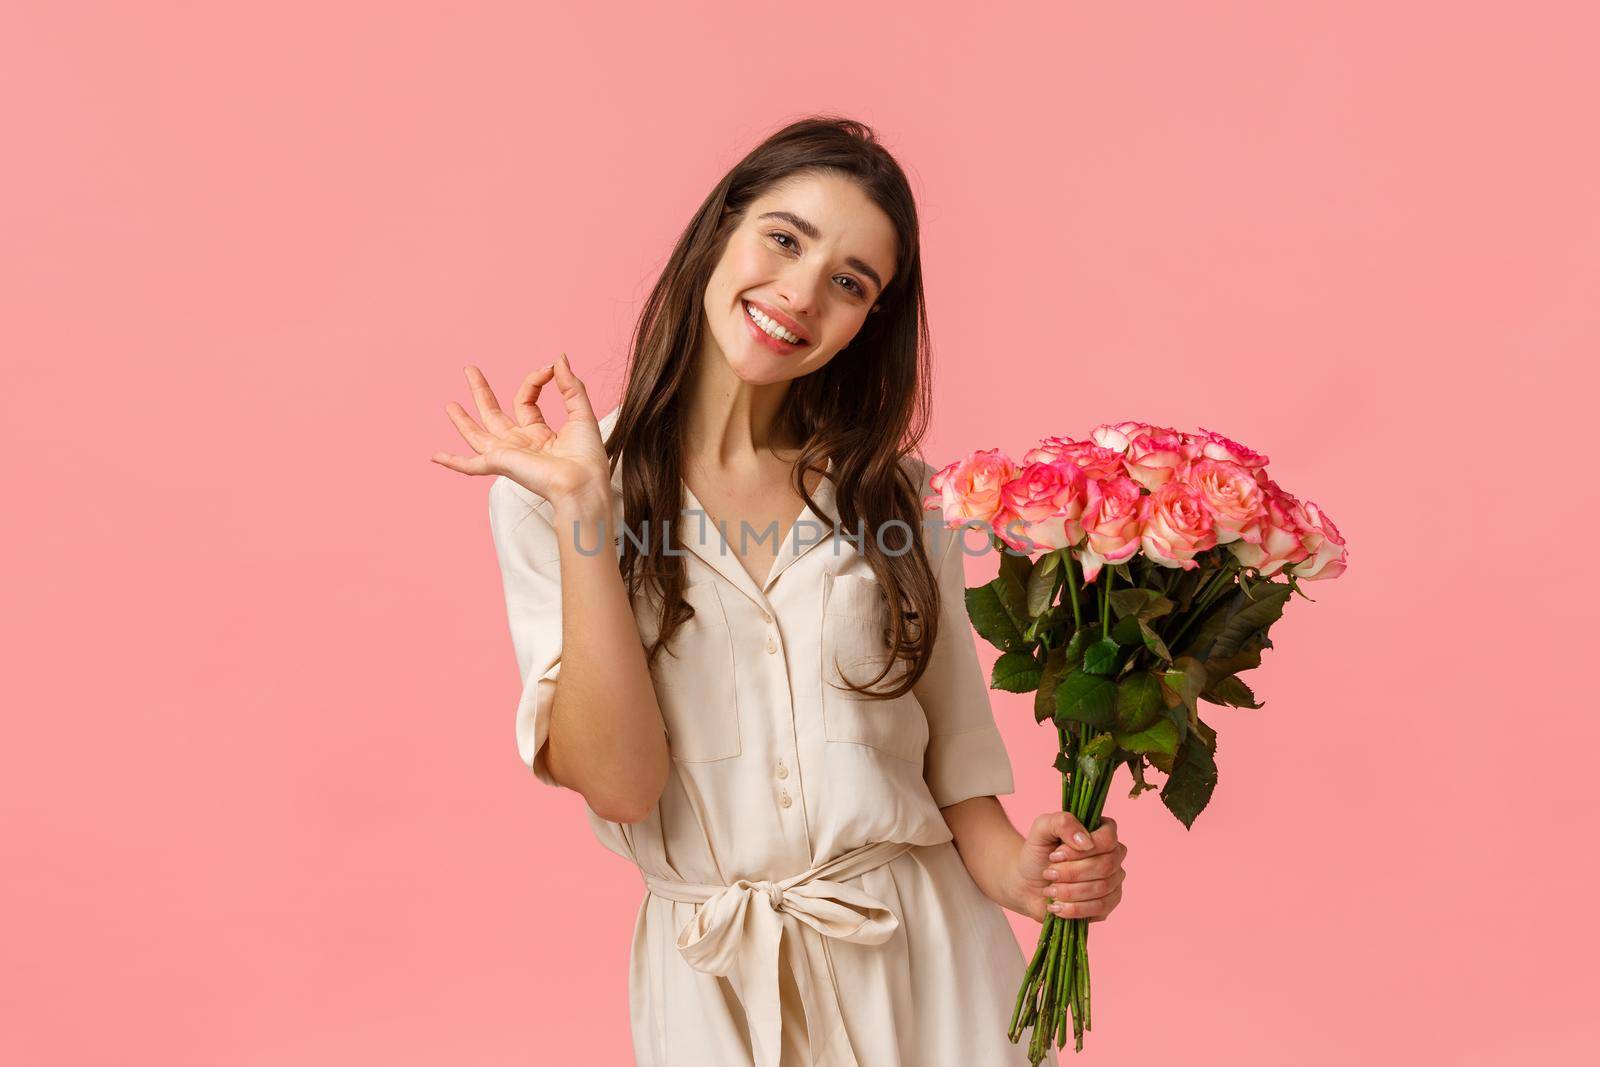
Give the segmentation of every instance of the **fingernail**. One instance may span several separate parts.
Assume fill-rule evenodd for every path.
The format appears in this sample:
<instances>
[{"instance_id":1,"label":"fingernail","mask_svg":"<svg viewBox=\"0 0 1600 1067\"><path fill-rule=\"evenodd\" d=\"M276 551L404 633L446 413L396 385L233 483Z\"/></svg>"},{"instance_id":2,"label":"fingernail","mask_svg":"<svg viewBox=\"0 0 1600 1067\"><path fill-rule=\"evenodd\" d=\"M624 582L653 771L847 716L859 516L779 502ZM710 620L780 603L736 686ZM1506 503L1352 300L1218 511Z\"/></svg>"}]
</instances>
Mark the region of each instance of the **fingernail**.
<instances>
[{"instance_id":1,"label":"fingernail","mask_svg":"<svg viewBox=\"0 0 1600 1067\"><path fill-rule=\"evenodd\" d=\"M1076 832L1073 837L1073 841L1079 848L1087 848L1090 844L1090 839L1084 832Z\"/></svg>"},{"instance_id":2,"label":"fingernail","mask_svg":"<svg viewBox=\"0 0 1600 1067\"><path fill-rule=\"evenodd\" d=\"M1060 861L1066 858L1065 852L1059 850L1050 854L1050 860L1055 861Z\"/></svg>"}]
</instances>

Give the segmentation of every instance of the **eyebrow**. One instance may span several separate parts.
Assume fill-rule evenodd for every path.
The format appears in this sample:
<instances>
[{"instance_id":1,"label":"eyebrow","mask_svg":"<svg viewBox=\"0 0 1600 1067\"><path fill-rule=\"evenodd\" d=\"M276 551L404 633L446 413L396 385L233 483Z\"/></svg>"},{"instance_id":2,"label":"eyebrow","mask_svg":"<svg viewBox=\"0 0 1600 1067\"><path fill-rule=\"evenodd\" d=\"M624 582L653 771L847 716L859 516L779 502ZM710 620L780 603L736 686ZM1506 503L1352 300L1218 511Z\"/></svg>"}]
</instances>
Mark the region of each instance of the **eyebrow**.
<instances>
[{"instance_id":1,"label":"eyebrow","mask_svg":"<svg viewBox=\"0 0 1600 1067\"><path fill-rule=\"evenodd\" d=\"M819 229L807 220L791 212L780 210L763 213L759 218L775 218L787 221L809 238L815 240L820 238L821 234ZM857 257L846 257L845 264L869 277L881 294L883 288L882 279L872 267Z\"/></svg>"}]
</instances>

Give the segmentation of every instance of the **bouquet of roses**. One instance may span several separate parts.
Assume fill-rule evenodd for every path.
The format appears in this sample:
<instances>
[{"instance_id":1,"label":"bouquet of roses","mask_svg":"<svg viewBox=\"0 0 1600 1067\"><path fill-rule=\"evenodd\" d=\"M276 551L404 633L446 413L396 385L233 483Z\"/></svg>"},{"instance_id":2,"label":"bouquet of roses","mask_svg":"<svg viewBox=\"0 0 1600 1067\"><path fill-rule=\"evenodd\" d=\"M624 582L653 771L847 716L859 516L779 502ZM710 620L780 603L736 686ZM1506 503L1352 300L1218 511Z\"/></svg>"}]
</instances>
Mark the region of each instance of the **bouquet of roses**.
<instances>
[{"instance_id":1,"label":"bouquet of roses","mask_svg":"<svg viewBox=\"0 0 1600 1067\"><path fill-rule=\"evenodd\" d=\"M1239 708L1262 707L1240 674L1257 665L1288 599L1302 580L1335 578L1347 568L1346 547L1335 525L1314 503L1299 500L1267 476L1268 457L1209 430L1194 434L1133 421L1096 426L1087 441L1048 436L1016 463L996 449L975 452L934 474L925 506L940 509L946 525L982 528L1002 555L997 578L965 593L973 628L1002 652L993 666L991 688L1035 693L1035 717L1056 726L1063 806L1089 831L1096 830L1117 766L1129 766L1132 798L1150 787L1145 771L1152 766L1166 777L1159 796L1187 829L1207 804L1217 782L1215 730L1200 718L1200 702ZM1039 1064L1052 1038L1064 1048L1069 1007L1077 1051L1090 1024L1087 921L1047 914L1011 1020L1013 1043L1031 1026L1030 1061Z\"/></svg>"}]
</instances>

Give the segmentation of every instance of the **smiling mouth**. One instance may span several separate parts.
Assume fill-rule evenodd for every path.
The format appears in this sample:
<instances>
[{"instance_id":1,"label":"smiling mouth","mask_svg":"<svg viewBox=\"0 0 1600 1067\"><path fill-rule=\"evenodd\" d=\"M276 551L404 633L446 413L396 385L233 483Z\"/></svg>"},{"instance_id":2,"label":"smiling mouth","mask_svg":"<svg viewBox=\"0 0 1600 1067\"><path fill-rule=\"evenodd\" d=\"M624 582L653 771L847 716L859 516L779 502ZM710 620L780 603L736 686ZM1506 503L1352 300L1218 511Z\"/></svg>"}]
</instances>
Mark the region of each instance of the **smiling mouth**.
<instances>
[{"instance_id":1,"label":"smiling mouth","mask_svg":"<svg viewBox=\"0 0 1600 1067\"><path fill-rule=\"evenodd\" d=\"M760 329L770 337L791 347L800 347L806 343L804 339L783 327L746 301L744 306L747 317Z\"/></svg>"}]
</instances>

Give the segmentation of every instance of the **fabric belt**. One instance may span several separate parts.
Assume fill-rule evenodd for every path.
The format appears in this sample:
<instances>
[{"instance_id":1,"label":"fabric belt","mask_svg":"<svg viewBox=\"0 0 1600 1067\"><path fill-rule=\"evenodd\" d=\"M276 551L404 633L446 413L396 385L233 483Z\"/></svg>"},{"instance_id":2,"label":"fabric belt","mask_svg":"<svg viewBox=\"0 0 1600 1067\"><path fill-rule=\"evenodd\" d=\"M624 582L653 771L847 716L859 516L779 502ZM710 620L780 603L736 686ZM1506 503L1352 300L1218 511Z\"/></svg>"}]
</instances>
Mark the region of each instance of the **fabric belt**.
<instances>
[{"instance_id":1,"label":"fabric belt","mask_svg":"<svg viewBox=\"0 0 1600 1067\"><path fill-rule=\"evenodd\" d=\"M782 1022L779 976L781 942L786 929L790 931L792 970L805 1007L812 1063L821 1065L825 1051L843 1026L839 993L822 937L862 944L881 944L899 927L899 920L883 902L843 882L886 863L916 846L907 842L880 841L861 846L781 881L740 879L728 885L679 882L643 872L648 891L665 899L702 905L677 934L677 948L691 966L707 974L725 977L737 969L743 986L745 1012L753 1035L756 1067L780 1067ZM843 1050L836 1062L843 1067L860 1067L846 1032L838 1034Z\"/></svg>"}]
</instances>

